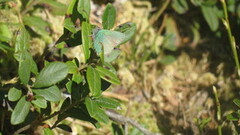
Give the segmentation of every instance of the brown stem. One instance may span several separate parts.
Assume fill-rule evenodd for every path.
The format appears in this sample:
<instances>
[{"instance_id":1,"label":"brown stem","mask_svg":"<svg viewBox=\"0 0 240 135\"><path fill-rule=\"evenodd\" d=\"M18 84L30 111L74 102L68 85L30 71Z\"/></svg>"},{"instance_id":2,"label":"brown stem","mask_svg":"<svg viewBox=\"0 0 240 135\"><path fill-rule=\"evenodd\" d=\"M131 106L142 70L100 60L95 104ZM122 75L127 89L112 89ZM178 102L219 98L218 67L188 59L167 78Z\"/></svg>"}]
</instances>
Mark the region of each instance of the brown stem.
<instances>
[{"instance_id":1,"label":"brown stem","mask_svg":"<svg viewBox=\"0 0 240 135\"><path fill-rule=\"evenodd\" d=\"M114 112L107 110L104 112L113 120L117 122L123 123L124 124L128 123L140 130L140 131L146 135L163 135L159 133L152 133L145 128L135 121L129 118Z\"/></svg>"}]
</instances>

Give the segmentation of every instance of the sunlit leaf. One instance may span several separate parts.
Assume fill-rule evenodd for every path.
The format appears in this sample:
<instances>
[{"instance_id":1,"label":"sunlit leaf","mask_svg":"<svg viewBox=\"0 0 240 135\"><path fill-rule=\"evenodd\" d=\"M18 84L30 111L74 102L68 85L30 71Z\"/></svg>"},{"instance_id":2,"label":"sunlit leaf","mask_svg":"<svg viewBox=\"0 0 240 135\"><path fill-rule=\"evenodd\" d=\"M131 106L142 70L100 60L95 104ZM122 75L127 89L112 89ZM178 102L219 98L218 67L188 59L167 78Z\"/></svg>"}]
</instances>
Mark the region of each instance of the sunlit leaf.
<instances>
[{"instance_id":1,"label":"sunlit leaf","mask_svg":"<svg viewBox=\"0 0 240 135\"><path fill-rule=\"evenodd\" d=\"M31 103L27 101L26 100L25 98L27 97L23 96L18 102L13 111L11 115L11 123L12 125L16 125L21 123L24 122L24 121L27 116L28 115Z\"/></svg>"},{"instance_id":2,"label":"sunlit leaf","mask_svg":"<svg viewBox=\"0 0 240 135\"><path fill-rule=\"evenodd\" d=\"M35 96L35 100L30 101L35 105L41 108L46 108L47 106L47 102L44 97L40 96Z\"/></svg>"},{"instance_id":3,"label":"sunlit leaf","mask_svg":"<svg viewBox=\"0 0 240 135\"><path fill-rule=\"evenodd\" d=\"M57 83L58 82L62 80L67 76L68 72L68 66L66 64L59 62L54 62L52 63L51 63L42 69L42 70L36 78L36 80L34 84L34 86L35 88L46 87L50 86Z\"/></svg>"},{"instance_id":4,"label":"sunlit leaf","mask_svg":"<svg viewBox=\"0 0 240 135\"><path fill-rule=\"evenodd\" d=\"M92 31L91 26L89 23L85 22L83 22L82 25L82 38L83 50L85 58L85 62L86 61L88 60L90 56L90 52L89 48L91 47L92 43L91 37L90 36Z\"/></svg>"},{"instance_id":5,"label":"sunlit leaf","mask_svg":"<svg viewBox=\"0 0 240 135\"><path fill-rule=\"evenodd\" d=\"M109 29L113 28L113 27L115 23L116 15L116 11L115 7L111 4L110 3L107 5L102 17L102 25L104 29Z\"/></svg>"},{"instance_id":6,"label":"sunlit leaf","mask_svg":"<svg viewBox=\"0 0 240 135\"><path fill-rule=\"evenodd\" d=\"M90 0L79 0L77 10L85 19L89 20L90 12L91 8L90 10L91 7Z\"/></svg>"},{"instance_id":7,"label":"sunlit leaf","mask_svg":"<svg viewBox=\"0 0 240 135\"><path fill-rule=\"evenodd\" d=\"M98 72L100 76L100 77L109 82L115 84L120 84L121 83L119 79L116 74L113 73L109 70L105 68L98 66L97 65L96 69Z\"/></svg>"},{"instance_id":8,"label":"sunlit leaf","mask_svg":"<svg viewBox=\"0 0 240 135\"><path fill-rule=\"evenodd\" d=\"M55 86L48 87L50 88L40 89L34 89L33 92L37 94L36 95L44 97L46 100L51 101L57 101L61 100L61 93L58 87L54 85Z\"/></svg>"},{"instance_id":9,"label":"sunlit leaf","mask_svg":"<svg viewBox=\"0 0 240 135\"><path fill-rule=\"evenodd\" d=\"M10 89L8 93L8 97L9 101L16 101L21 97L22 93L22 91L18 89L13 87L13 88Z\"/></svg>"},{"instance_id":10,"label":"sunlit leaf","mask_svg":"<svg viewBox=\"0 0 240 135\"><path fill-rule=\"evenodd\" d=\"M217 11L217 7L215 6L201 6L201 10L204 17L209 26L212 31L216 31L217 30L219 26L219 22L217 13L216 9Z\"/></svg>"},{"instance_id":11,"label":"sunlit leaf","mask_svg":"<svg viewBox=\"0 0 240 135\"><path fill-rule=\"evenodd\" d=\"M92 67L90 65L87 69L87 80L92 97L93 96L97 97L101 95L101 81L99 73Z\"/></svg>"},{"instance_id":12,"label":"sunlit leaf","mask_svg":"<svg viewBox=\"0 0 240 135\"><path fill-rule=\"evenodd\" d=\"M42 36L44 36L48 35L47 28L48 26L49 28L49 24L41 18L36 16L24 16L23 18L24 24L29 26L33 31Z\"/></svg>"},{"instance_id":13,"label":"sunlit leaf","mask_svg":"<svg viewBox=\"0 0 240 135\"><path fill-rule=\"evenodd\" d=\"M120 103L116 100L104 97L100 97L96 99L94 99L94 103L95 102L101 107L111 109L118 109L116 108L120 107Z\"/></svg>"},{"instance_id":14,"label":"sunlit leaf","mask_svg":"<svg viewBox=\"0 0 240 135\"><path fill-rule=\"evenodd\" d=\"M188 4L186 0L176 0L172 1L172 6L174 10L180 14L181 14L185 13L188 9Z\"/></svg>"},{"instance_id":15,"label":"sunlit leaf","mask_svg":"<svg viewBox=\"0 0 240 135\"><path fill-rule=\"evenodd\" d=\"M20 29L22 30L18 31L17 35L18 34L16 38L15 47L15 53L16 53L28 50L30 45L29 43L30 37L28 33L25 29L26 28L22 28Z\"/></svg>"}]
</instances>

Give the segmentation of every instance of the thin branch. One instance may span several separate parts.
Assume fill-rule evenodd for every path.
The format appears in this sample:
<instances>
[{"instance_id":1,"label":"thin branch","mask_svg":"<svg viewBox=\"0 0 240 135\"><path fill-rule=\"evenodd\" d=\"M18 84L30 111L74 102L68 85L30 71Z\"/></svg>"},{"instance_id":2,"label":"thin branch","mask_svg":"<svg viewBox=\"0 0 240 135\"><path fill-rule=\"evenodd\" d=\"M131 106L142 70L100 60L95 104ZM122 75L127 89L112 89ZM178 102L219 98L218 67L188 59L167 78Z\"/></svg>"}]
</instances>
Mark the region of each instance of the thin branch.
<instances>
[{"instance_id":1,"label":"thin branch","mask_svg":"<svg viewBox=\"0 0 240 135\"><path fill-rule=\"evenodd\" d=\"M128 123L140 130L140 131L146 135L163 135L160 133L152 133L148 130L135 121L129 118L117 113L107 110L104 112L114 121L118 122L123 123L123 124Z\"/></svg>"}]
</instances>

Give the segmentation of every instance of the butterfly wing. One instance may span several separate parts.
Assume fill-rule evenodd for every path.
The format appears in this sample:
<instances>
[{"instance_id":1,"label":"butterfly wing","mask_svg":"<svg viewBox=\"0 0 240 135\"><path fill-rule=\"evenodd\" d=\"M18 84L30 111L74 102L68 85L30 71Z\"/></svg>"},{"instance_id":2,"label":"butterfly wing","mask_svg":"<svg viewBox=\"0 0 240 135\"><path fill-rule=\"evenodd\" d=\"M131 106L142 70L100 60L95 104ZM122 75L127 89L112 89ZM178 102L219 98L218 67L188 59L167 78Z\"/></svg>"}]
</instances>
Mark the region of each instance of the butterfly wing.
<instances>
[{"instance_id":1,"label":"butterfly wing","mask_svg":"<svg viewBox=\"0 0 240 135\"><path fill-rule=\"evenodd\" d=\"M102 45L104 49L104 55L110 54L115 47L119 45L123 42L125 38L125 34L121 33L121 32L106 30L100 30L96 35L94 41L94 47L97 52L97 53L101 53L102 51Z\"/></svg>"},{"instance_id":2,"label":"butterfly wing","mask_svg":"<svg viewBox=\"0 0 240 135\"><path fill-rule=\"evenodd\" d=\"M121 52L119 49L113 49L111 53L107 55L105 55L104 60L106 62L111 62L117 58Z\"/></svg>"}]
</instances>

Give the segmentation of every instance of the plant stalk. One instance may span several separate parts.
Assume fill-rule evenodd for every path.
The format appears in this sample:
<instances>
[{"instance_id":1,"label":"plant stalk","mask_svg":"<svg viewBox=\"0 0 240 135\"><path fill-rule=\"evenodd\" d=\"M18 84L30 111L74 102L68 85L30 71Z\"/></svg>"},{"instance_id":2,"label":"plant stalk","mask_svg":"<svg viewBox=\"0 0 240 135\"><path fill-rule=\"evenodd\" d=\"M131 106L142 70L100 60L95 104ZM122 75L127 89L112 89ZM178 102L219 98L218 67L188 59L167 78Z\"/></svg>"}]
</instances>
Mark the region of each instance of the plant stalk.
<instances>
[{"instance_id":1,"label":"plant stalk","mask_svg":"<svg viewBox=\"0 0 240 135\"><path fill-rule=\"evenodd\" d=\"M222 122L221 117L221 110L220 103L218 97L217 91L215 86L213 86L213 90L214 94L217 107L217 113L218 127L218 135L222 135L222 123L221 120Z\"/></svg>"},{"instance_id":2,"label":"plant stalk","mask_svg":"<svg viewBox=\"0 0 240 135\"><path fill-rule=\"evenodd\" d=\"M232 36L232 32L231 30L229 21L228 16L227 8L225 0L219 0L221 1L224 12L224 18L222 20L225 27L226 27L229 39L229 40L231 47L233 53L236 66L237 66L238 74L240 77L240 66L237 52L235 39L233 35Z\"/></svg>"}]
</instances>

